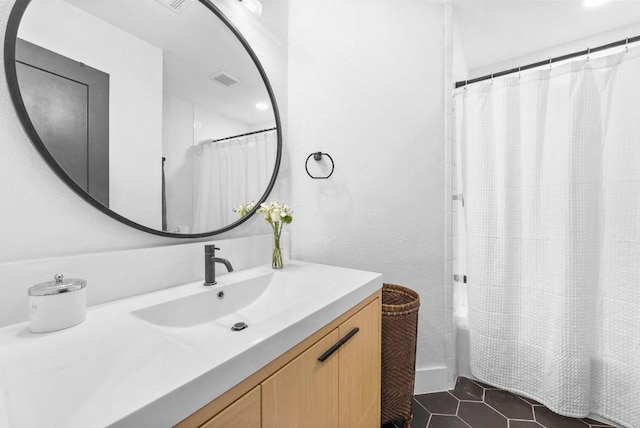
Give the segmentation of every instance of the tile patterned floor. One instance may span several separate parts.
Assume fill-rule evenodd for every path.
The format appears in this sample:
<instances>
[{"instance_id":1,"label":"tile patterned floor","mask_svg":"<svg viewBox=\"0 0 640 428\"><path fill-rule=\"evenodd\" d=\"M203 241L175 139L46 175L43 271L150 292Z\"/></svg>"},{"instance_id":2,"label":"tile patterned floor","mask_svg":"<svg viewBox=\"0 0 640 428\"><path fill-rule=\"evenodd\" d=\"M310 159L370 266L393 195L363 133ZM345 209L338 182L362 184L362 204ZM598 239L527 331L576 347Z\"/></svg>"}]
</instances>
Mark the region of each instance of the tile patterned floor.
<instances>
[{"instance_id":1,"label":"tile patterned floor","mask_svg":"<svg viewBox=\"0 0 640 428\"><path fill-rule=\"evenodd\" d=\"M413 402L413 420L410 428L600 428L611 426L588 418L580 419L567 418L554 413L536 401L519 396L464 377L459 377L454 390L450 391L419 395L415 396ZM402 423L389 423L381 428L403 428Z\"/></svg>"}]
</instances>

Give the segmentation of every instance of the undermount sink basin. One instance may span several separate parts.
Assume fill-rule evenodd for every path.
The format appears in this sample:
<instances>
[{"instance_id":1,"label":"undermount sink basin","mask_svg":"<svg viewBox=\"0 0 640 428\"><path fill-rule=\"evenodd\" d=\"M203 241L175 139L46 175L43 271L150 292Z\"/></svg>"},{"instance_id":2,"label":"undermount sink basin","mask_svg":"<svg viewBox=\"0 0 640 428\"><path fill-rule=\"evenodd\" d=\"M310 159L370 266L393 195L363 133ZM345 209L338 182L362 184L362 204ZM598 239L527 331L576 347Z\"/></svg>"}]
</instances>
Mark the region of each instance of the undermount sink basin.
<instances>
[{"instance_id":1,"label":"undermount sink basin","mask_svg":"<svg viewBox=\"0 0 640 428\"><path fill-rule=\"evenodd\" d=\"M224 285L208 287L204 291L184 297L169 301L132 312L134 316L146 322L160 327L181 328L195 327L204 324L215 322L254 303L266 292L273 280L274 273L268 273Z\"/></svg>"},{"instance_id":2,"label":"undermount sink basin","mask_svg":"<svg viewBox=\"0 0 640 428\"><path fill-rule=\"evenodd\" d=\"M348 272L340 277L326 276L323 270L291 262L286 270L274 271L270 268L234 272L221 277L217 286L205 287L200 282L181 285L171 292L172 296L155 304L133 310L130 314L159 333L193 349L219 347L220 340L224 340L227 346L218 352L233 348L232 343L243 346L260 341L274 332L283 330L327 305L336 293L350 283Z\"/></svg>"}]
</instances>

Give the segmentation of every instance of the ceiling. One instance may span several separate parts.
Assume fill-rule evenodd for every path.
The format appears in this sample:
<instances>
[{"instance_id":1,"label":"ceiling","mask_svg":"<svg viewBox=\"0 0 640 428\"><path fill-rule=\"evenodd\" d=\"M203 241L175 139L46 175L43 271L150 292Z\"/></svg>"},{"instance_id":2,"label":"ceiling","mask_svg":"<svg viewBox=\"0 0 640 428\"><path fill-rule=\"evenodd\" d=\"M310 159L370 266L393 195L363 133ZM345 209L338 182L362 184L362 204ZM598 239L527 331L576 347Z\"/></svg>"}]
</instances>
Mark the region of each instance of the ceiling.
<instances>
[{"instance_id":1,"label":"ceiling","mask_svg":"<svg viewBox=\"0 0 640 428\"><path fill-rule=\"evenodd\" d=\"M613 1L591 8L583 7L583 0L452 0L444 2L453 4L454 20L472 77L479 74L472 72L481 68L484 75L492 65L500 64L512 59L531 55L543 51L547 52L554 47L594 36L593 35L625 28L617 32L623 35L613 40L606 38L600 44L640 35L640 31L630 26L640 27L640 0ZM637 31L632 34L627 34L626 29ZM547 57L540 57L534 61L543 60ZM591 46L583 46L579 50L586 49Z\"/></svg>"},{"instance_id":2,"label":"ceiling","mask_svg":"<svg viewBox=\"0 0 640 428\"><path fill-rule=\"evenodd\" d=\"M164 93L195 103L205 109L239 121L251 126L275 120L271 110L262 111L255 108L256 102L271 102L261 77L247 52L238 40L215 15L198 2L194 1L180 14L176 14L153 0L64 0L69 3L163 50L164 63ZM222 71L238 79L242 82L229 88L212 81L209 76Z\"/></svg>"},{"instance_id":3,"label":"ceiling","mask_svg":"<svg viewBox=\"0 0 640 428\"><path fill-rule=\"evenodd\" d=\"M640 34L640 0L617 0L592 8L585 8L582 0L418 0L427 2L453 5L454 23L471 77L504 70L505 64L512 60L511 67L546 59L553 48L621 28L617 39L605 38L605 43ZM271 111L259 114L246 106L253 105L258 97L265 98L266 92L254 68L247 65L248 55L235 47L231 51L243 53L237 56L215 55L230 50L222 44L239 44L236 40L208 25L214 17L193 6L181 15L182 19L158 5L157 0L109 0L65 0L91 12L98 16L159 46L165 51L165 72L170 81L165 88L173 93L180 93L198 103L213 99L219 100L228 109L226 114L246 123L263 122L273 115ZM280 0L263 0L265 13L255 24L265 25L282 33L279 38L286 41L286 27L270 21L270 12L284 2ZM223 70L243 81L243 85L233 88L222 88L208 81L209 74ZM519 62L524 57L529 58L527 62ZM569 52L560 50L557 56ZM234 1L228 6L239 6ZM580 46L580 51L590 46Z\"/></svg>"}]
</instances>

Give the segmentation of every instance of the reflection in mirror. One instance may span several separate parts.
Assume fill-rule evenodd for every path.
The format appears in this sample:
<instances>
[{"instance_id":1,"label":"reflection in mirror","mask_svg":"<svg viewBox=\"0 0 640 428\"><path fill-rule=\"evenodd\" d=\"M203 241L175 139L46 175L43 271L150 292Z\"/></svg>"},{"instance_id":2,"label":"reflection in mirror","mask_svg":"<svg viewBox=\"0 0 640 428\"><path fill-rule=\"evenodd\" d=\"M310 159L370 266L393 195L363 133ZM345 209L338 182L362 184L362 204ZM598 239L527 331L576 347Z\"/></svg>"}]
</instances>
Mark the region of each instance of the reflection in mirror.
<instances>
[{"instance_id":1,"label":"reflection in mirror","mask_svg":"<svg viewBox=\"0 0 640 428\"><path fill-rule=\"evenodd\" d=\"M202 234L225 228L237 220L232 208L241 203L260 200L272 183L278 165L279 151L276 110L258 67L240 41L220 19L199 1L186 1L176 11L164 0L31 0L20 23L16 48L16 69L20 94L35 130L53 159L75 183L108 209L133 222L156 231L185 234Z\"/></svg>"}]
</instances>

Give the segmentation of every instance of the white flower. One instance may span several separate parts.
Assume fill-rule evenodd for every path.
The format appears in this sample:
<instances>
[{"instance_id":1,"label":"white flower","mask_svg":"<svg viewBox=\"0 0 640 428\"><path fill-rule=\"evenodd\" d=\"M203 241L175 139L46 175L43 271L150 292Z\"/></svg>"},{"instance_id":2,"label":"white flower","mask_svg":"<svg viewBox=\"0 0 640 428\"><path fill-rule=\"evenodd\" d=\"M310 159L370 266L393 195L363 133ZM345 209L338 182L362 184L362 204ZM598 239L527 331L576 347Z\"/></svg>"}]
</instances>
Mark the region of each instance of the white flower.
<instances>
[{"instance_id":1,"label":"white flower","mask_svg":"<svg viewBox=\"0 0 640 428\"><path fill-rule=\"evenodd\" d=\"M272 201L268 203L262 203L257 211L258 212L264 215L266 221L267 221L275 228L281 229L282 225L291 223L292 219L292 211L287 205L279 203L275 201Z\"/></svg>"},{"instance_id":2,"label":"white flower","mask_svg":"<svg viewBox=\"0 0 640 428\"><path fill-rule=\"evenodd\" d=\"M232 210L239 216L237 217L241 218L247 215L255 206L255 202L253 201L247 204L240 204L235 208Z\"/></svg>"}]
</instances>

